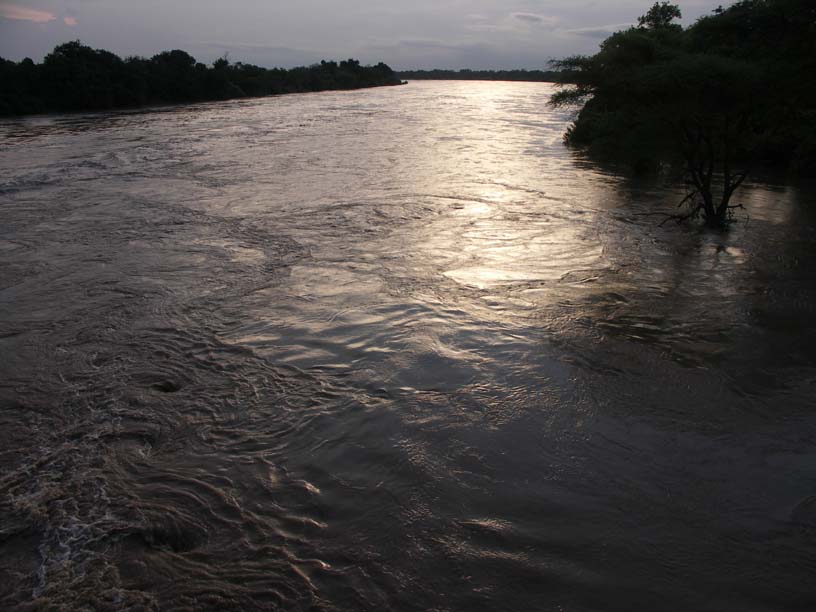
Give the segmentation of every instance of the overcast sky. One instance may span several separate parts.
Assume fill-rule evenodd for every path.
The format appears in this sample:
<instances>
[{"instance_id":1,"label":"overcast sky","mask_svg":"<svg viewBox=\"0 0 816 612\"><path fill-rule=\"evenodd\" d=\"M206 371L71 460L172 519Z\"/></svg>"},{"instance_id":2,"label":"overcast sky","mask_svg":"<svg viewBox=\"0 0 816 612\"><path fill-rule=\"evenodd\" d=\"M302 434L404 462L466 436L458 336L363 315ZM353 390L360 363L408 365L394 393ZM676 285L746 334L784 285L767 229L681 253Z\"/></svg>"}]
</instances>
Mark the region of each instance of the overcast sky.
<instances>
[{"instance_id":1,"label":"overcast sky","mask_svg":"<svg viewBox=\"0 0 816 612\"><path fill-rule=\"evenodd\" d=\"M632 23L647 10L654 0L343 0L24 0L0 1L0 56L17 61L27 56L38 61L58 43L78 39L94 47L107 49L121 55L152 55L163 50L182 48L207 64L228 52L231 59L272 67L302 65L324 59L359 58L364 64L384 61L396 69L425 68L544 68L548 59L576 53L594 53L599 42L611 32ZM679 0L687 24L727 0Z\"/></svg>"}]
</instances>

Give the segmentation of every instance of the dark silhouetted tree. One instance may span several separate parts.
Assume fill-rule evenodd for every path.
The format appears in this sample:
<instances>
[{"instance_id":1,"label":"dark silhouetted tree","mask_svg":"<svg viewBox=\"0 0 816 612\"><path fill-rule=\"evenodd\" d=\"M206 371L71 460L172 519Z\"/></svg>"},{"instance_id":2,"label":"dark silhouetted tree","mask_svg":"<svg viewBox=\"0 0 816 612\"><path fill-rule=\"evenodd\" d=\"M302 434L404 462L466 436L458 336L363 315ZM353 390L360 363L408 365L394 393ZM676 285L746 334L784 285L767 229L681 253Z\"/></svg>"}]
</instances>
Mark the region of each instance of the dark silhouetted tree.
<instances>
[{"instance_id":1,"label":"dark silhouetted tree","mask_svg":"<svg viewBox=\"0 0 816 612\"><path fill-rule=\"evenodd\" d=\"M295 92L367 87L399 84L400 80L389 67L381 63L375 66L361 66L359 61L351 59L340 63L324 61L308 68L268 69L239 62L232 64L226 56L215 61L211 67L204 65L182 50L165 51L150 58L130 57L124 60L109 52L90 48L77 40L57 46L39 66L27 58L18 64L0 58L0 114L19 114L50 111L92 110L149 104L217 100Z\"/></svg>"},{"instance_id":2,"label":"dark silhouetted tree","mask_svg":"<svg viewBox=\"0 0 816 612\"><path fill-rule=\"evenodd\" d=\"M550 101L554 106L577 104L581 110L566 136L567 143L586 148L592 155L624 162L637 171L682 168L689 186L685 212L671 216L679 220L701 216L710 226L722 227L728 222L734 193L745 180L749 169L760 162L786 162L806 169L815 149L814 111L816 107L813 80L808 77L814 67L814 7L805 0L745 0L701 19L686 31L672 22L679 17L679 8L667 3L655 4L635 28L614 34L603 42L597 55L572 57L555 63L557 68L570 71L573 84L560 90Z\"/></svg>"},{"instance_id":3,"label":"dark silhouetted tree","mask_svg":"<svg viewBox=\"0 0 816 612\"><path fill-rule=\"evenodd\" d=\"M646 14L638 18L638 23L639 27L653 30L670 28L673 29L680 29L679 24L674 24L674 20L682 18L681 9L676 5L666 2L656 2L649 10Z\"/></svg>"}]
</instances>

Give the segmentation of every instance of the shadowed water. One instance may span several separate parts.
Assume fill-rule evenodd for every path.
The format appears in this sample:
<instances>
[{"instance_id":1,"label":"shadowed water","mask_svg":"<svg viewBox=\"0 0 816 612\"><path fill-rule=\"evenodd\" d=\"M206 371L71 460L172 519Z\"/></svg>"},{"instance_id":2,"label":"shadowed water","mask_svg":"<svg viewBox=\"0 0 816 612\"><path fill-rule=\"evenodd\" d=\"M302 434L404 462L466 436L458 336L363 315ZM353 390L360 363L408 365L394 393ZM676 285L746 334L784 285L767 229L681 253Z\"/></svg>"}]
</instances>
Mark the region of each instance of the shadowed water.
<instances>
[{"instance_id":1,"label":"shadowed water","mask_svg":"<svg viewBox=\"0 0 816 612\"><path fill-rule=\"evenodd\" d=\"M570 116L546 108L550 84L421 82L399 88L303 95L115 114L40 117L0 122L0 608L19 610L741 610L812 610L816 604L816 386L814 312L816 269L814 190L752 183L739 194L749 211L727 235L666 224L645 213L672 209L683 193L679 184L627 180L571 154L560 142Z\"/></svg>"}]
</instances>

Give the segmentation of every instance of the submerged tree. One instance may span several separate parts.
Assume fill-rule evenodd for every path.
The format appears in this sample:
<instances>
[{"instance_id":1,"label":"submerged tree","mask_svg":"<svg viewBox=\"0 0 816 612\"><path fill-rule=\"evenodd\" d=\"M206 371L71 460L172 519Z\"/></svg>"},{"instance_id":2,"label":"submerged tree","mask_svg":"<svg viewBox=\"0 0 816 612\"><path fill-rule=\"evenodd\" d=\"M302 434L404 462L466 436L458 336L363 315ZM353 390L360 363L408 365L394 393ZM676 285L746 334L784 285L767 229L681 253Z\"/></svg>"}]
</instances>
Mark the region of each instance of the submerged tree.
<instances>
[{"instance_id":1,"label":"submerged tree","mask_svg":"<svg viewBox=\"0 0 816 612\"><path fill-rule=\"evenodd\" d=\"M727 223L730 210L741 206L731 203L732 196L747 177L751 162L751 148L762 137L757 127L765 113L764 107L767 97L762 94L766 81L763 72L747 62L704 55L686 55L660 68L668 71L669 82L662 84L660 77L647 87L646 95L652 94L650 109L658 121L666 125L671 141L675 142L685 168L685 175L692 188L683 202L689 205L688 213L674 217L681 220L702 215L707 224L721 228Z\"/></svg>"},{"instance_id":2,"label":"submerged tree","mask_svg":"<svg viewBox=\"0 0 816 612\"><path fill-rule=\"evenodd\" d=\"M635 169L648 170L660 165L682 168L691 191L681 203L688 206L687 212L672 216L680 220L702 216L708 225L722 227L728 220L730 210L739 206L731 203L732 196L746 178L750 161L750 149L760 136L756 129L758 119L764 112L762 90L765 81L762 72L746 62L705 55L679 54L650 64L636 65L606 81L602 93L591 100L582 112L592 116L600 105L611 104L615 110L602 112L600 117L585 119L585 123L576 125L570 136L574 142L596 138L603 140L595 146L615 147L612 156L629 161ZM569 100L565 94L559 103Z\"/></svg>"},{"instance_id":3,"label":"submerged tree","mask_svg":"<svg viewBox=\"0 0 816 612\"><path fill-rule=\"evenodd\" d=\"M679 7L665 2L656 4L639 21L639 26L614 34L603 42L597 55L572 57L555 63L557 68L572 72L574 83L558 92L550 101L555 106L576 104L582 107L575 122L566 135L567 143L585 147L599 156L625 162L639 171L682 167L690 191L681 204L688 206L684 212L670 217L679 220L700 217L711 227L726 226L733 208L732 196L745 180L751 163L763 150L763 141L775 132L779 106L784 103L784 87L772 75L774 64L736 53L726 54L694 42L700 38L695 26L686 31L673 22L680 16ZM702 21L708 37L714 28L709 20L732 18L726 9Z\"/></svg>"}]
</instances>

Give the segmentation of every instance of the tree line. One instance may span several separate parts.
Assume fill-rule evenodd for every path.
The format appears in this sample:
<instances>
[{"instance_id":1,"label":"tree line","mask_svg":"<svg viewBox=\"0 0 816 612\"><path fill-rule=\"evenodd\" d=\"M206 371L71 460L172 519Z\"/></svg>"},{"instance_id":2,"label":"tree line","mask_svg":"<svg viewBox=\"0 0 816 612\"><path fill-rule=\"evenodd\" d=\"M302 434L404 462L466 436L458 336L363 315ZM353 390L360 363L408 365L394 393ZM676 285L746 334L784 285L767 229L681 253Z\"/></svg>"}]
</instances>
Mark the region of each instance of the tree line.
<instances>
[{"instance_id":1,"label":"tree line","mask_svg":"<svg viewBox=\"0 0 816 612\"><path fill-rule=\"evenodd\" d=\"M553 70L523 70L519 69L509 70L473 70L469 69L453 70L433 69L435 70L421 70L401 71L397 72L398 77L402 79L425 80L468 80L554 82L558 82L563 78L563 73Z\"/></svg>"},{"instance_id":2,"label":"tree line","mask_svg":"<svg viewBox=\"0 0 816 612\"><path fill-rule=\"evenodd\" d=\"M816 4L811 0L741 0L726 8L720 7L685 29L675 22L681 17L680 7L666 2L657 3L631 28L614 34L601 44L599 52L592 56L574 56L553 63L555 68L569 71L571 85L565 87L550 100L555 107L576 104L581 109L565 137L567 144L586 149L591 155L624 163L638 171L682 170L689 188L680 213L670 216L679 221L701 216L709 226L725 227L735 206L731 197L756 166L779 166L808 177L816 175L816 38Z\"/></svg>"},{"instance_id":3,"label":"tree line","mask_svg":"<svg viewBox=\"0 0 816 612\"><path fill-rule=\"evenodd\" d=\"M383 62L373 66L362 66L358 60L324 61L307 67L269 69L239 62L232 63L225 57L208 66L195 60L190 54L181 50L164 51L150 58L130 57L123 59L108 51L89 47L77 40L59 45L38 64L27 58L18 63L0 58L0 115L15 115L32 113L113 109L154 104L222 100L245 97L329 90L341 90L397 84L401 82L392 69Z\"/></svg>"}]
</instances>

